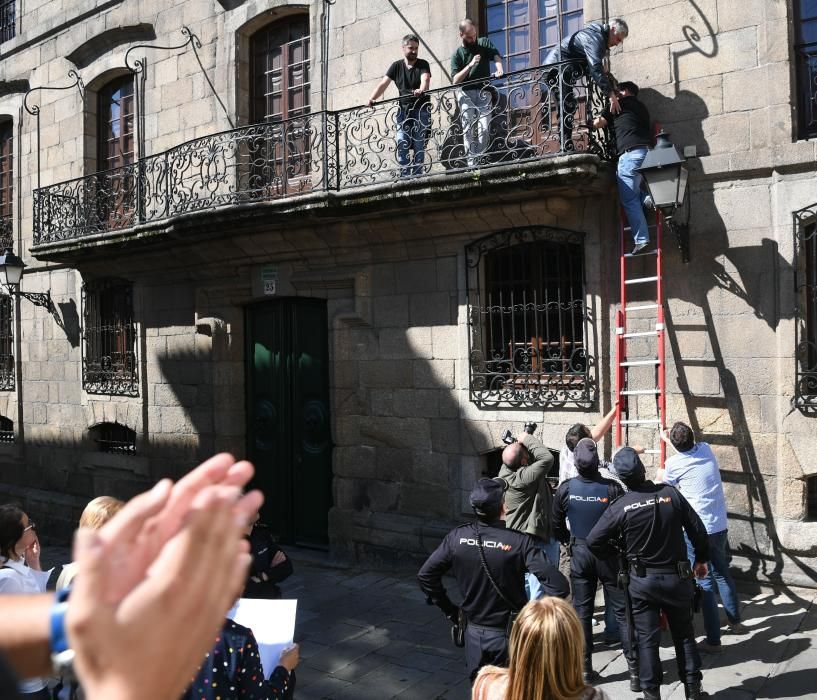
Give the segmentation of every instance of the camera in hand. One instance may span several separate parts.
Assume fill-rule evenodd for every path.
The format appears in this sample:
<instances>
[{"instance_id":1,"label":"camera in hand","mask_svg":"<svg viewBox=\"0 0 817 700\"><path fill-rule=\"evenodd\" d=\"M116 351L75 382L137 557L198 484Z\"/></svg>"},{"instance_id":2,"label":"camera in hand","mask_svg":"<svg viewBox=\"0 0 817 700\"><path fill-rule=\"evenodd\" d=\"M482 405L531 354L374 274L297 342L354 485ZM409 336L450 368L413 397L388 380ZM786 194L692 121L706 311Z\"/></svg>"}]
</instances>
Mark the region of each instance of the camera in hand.
<instances>
[{"instance_id":1,"label":"camera in hand","mask_svg":"<svg viewBox=\"0 0 817 700\"><path fill-rule=\"evenodd\" d=\"M513 434L511 429L506 429L501 436L502 442L508 445L518 441ZM529 422L525 422L523 429L527 434L533 435L538 426L538 423Z\"/></svg>"}]
</instances>

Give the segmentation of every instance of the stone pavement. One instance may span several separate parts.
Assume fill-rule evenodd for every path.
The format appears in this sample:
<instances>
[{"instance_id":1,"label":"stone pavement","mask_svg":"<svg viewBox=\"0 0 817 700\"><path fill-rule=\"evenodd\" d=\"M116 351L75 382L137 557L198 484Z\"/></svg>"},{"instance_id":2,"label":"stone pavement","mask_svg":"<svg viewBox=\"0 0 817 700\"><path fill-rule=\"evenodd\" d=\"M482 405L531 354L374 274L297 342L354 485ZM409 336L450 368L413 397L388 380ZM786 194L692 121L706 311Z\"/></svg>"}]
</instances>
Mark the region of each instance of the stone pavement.
<instances>
[{"instance_id":1,"label":"stone pavement","mask_svg":"<svg viewBox=\"0 0 817 700\"><path fill-rule=\"evenodd\" d=\"M298 669L297 700L385 700L389 698L425 700L470 698L470 685L465 677L463 652L450 644L448 623L436 607L426 605L412 575L333 568L313 553L291 550L296 574L281 585L285 596L299 598L296 640L301 643L302 661ZM747 700L751 698L817 698L817 610L814 605L817 590L765 588L742 592L744 622L749 629L749 634L723 636L724 653L717 655L703 654L704 686L714 700ZM601 627L597 627L594 667L602 674L598 685L616 700L642 697L629 691L625 662L619 650L607 650L601 643ZM661 651L665 672L662 698L683 700L684 692L675 672L674 651L669 634L665 633ZM702 619L697 619L696 630L703 630Z\"/></svg>"},{"instance_id":2,"label":"stone pavement","mask_svg":"<svg viewBox=\"0 0 817 700\"><path fill-rule=\"evenodd\" d=\"M426 605L411 573L378 572L332 566L323 554L288 547L296 573L281 585L285 596L299 599L295 639L301 643L302 661L297 671L296 700L387 700L394 697L409 700L470 699L470 687L465 675L463 651L450 644L448 623L436 607ZM742 591L743 615L749 634L723 636L724 652L719 655L703 655L704 686L714 700L748 700L754 698L817 698L817 589L763 588ZM626 669L620 650L606 649L601 643L601 627L597 627L594 667L602 676L597 684L615 700L634 700L642 695L629 692ZM671 639L665 632L662 646L665 674L662 696L665 700L684 700L683 688L678 682ZM64 561L68 550L44 548L44 562ZM696 630L703 630L702 620L697 619ZM451 581L452 598L456 592Z\"/></svg>"}]
</instances>

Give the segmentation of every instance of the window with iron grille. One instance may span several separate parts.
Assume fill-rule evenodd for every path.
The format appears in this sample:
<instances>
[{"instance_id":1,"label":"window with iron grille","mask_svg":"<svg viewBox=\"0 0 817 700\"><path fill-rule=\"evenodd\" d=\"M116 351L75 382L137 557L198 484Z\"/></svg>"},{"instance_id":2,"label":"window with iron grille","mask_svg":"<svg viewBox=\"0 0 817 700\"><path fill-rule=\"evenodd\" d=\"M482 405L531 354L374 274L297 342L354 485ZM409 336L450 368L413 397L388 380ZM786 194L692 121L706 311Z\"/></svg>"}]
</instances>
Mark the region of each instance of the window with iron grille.
<instances>
[{"instance_id":1,"label":"window with iron grille","mask_svg":"<svg viewBox=\"0 0 817 700\"><path fill-rule=\"evenodd\" d=\"M806 483L805 504L805 516L807 520L813 521L817 520L817 475L811 475L805 478Z\"/></svg>"},{"instance_id":2,"label":"window with iron grille","mask_svg":"<svg viewBox=\"0 0 817 700\"><path fill-rule=\"evenodd\" d=\"M134 455L136 452L136 431L117 422L103 422L94 426L89 429L89 434L91 438L97 445L99 451L105 453Z\"/></svg>"},{"instance_id":3,"label":"window with iron grille","mask_svg":"<svg viewBox=\"0 0 817 700\"><path fill-rule=\"evenodd\" d=\"M505 70L514 71L542 65L548 52L560 43L561 39L584 27L583 0L483 0L481 4L482 27L505 60Z\"/></svg>"},{"instance_id":4,"label":"window with iron grille","mask_svg":"<svg viewBox=\"0 0 817 700\"><path fill-rule=\"evenodd\" d=\"M13 246L12 224L13 216L13 124L10 119L0 122L0 249L4 250Z\"/></svg>"},{"instance_id":5,"label":"window with iron grille","mask_svg":"<svg viewBox=\"0 0 817 700\"><path fill-rule=\"evenodd\" d=\"M805 139L817 136L817 3L813 0L795 0L795 18L794 27L795 41L794 50L796 66L795 70L798 113L798 138Z\"/></svg>"},{"instance_id":6,"label":"window with iron grille","mask_svg":"<svg viewBox=\"0 0 817 700\"><path fill-rule=\"evenodd\" d=\"M0 444L5 444L14 443L15 439L14 428L14 424L12 420L4 416L0 416Z\"/></svg>"},{"instance_id":7,"label":"window with iron grille","mask_svg":"<svg viewBox=\"0 0 817 700\"><path fill-rule=\"evenodd\" d=\"M575 405L588 406L595 401L594 362L587 345L588 332L583 255L583 233L538 227L504 231L476 241L466 248L469 323L470 395L477 405L519 407Z\"/></svg>"},{"instance_id":8,"label":"window with iron grille","mask_svg":"<svg viewBox=\"0 0 817 700\"><path fill-rule=\"evenodd\" d=\"M15 37L16 33L16 0L0 0L0 43L7 41Z\"/></svg>"},{"instance_id":9,"label":"window with iron grille","mask_svg":"<svg viewBox=\"0 0 817 700\"><path fill-rule=\"evenodd\" d=\"M0 390L10 391L15 389L15 372L13 326L12 305L12 298L8 295L2 294L0 298Z\"/></svg>"},{"instance_id":10,"label":"window with iron grille","mask_svg":"<svg viewBox=\"0 0 817 700\"><path fill-rule=\"evenodd\" d=\"M136 343L137 334L133 317L132 284L126 281L106 280L87 283L83 288L83 388L90 393L137 396L138 390Z\"/></svg>"},{"instance_id":11,"label":"window with iron grille","mask_svg":"<svg viewBox=\"0 0 817 700\"><path fill-rule=\"evenodd\" d=\"M795 279L796 319L795 331L796 353L794 404L799 408L817 412L817 204L794 212Z\"/></svg>"}]
</instances>

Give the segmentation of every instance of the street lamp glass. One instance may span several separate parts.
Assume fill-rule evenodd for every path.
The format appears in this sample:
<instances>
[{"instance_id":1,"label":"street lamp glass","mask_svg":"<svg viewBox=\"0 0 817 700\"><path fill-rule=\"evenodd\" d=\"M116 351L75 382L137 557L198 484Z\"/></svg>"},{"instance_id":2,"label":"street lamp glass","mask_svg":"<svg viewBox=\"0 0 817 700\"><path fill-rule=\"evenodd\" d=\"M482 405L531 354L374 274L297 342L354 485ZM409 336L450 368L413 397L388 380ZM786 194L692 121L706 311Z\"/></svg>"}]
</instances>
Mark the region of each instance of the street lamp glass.
<instances>
[{"instance_id":1,"label":"street lamp glass","mask_svg":"<svg viewBox=\"0 0 817 700\"><path fill-rule=\"evenodd\" d=\"M11 249L7 249L0 258L0 282L9 287L17 287L20 282L25 264Z\"/></svg>"},{"instance_id":2,"label":"street lamp glass","mask_svg":"<svg viewBox=\"0 0 817 700\"><path fill-rule=\"evenodd\" d=\"M685 160L680 155L675 147L669 140L669 134L662 132L657 137L656 147L649 151L638 171L642 175L657 208L662 209L674 209L683 205L688 176L688 171Z\"/></svg>"}]
</instances>

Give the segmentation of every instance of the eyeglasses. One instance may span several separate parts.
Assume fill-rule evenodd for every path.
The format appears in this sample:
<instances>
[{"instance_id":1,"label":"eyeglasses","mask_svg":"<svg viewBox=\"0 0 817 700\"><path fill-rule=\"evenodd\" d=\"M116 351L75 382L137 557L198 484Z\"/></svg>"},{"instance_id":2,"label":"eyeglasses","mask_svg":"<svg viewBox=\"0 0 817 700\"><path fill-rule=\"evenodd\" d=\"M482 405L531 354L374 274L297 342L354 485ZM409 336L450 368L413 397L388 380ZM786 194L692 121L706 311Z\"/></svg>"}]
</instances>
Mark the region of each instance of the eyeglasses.
<instances>
[{"instance_id":1,"label":"eyeglasses","mask_svg":"<svg viewBox=\"0 0 817 700\"><path fill-rule=\"evenodd\" d=\"M30 530L36 529L36 524L32 521L31 520L29 526L25 527L23 531L24 533Z\"/></svg>"}]
</instances>

